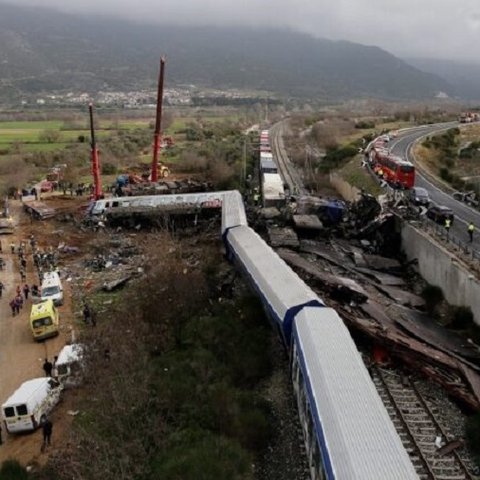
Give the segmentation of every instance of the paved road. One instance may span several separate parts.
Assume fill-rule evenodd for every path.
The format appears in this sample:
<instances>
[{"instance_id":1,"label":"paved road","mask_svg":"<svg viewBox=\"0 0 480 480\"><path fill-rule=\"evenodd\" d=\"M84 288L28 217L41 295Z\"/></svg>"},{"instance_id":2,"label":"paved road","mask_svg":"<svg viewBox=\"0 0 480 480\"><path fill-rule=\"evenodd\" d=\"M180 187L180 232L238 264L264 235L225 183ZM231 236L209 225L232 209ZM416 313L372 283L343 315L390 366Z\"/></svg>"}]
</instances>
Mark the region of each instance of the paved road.
<instances>
[{"instance_id":1,"label":"paved road","mask_svg":"<svg viewBox=\"0 0 480 480\"><path fill-rule=\"evenodd\" d=\"M474 239L473 246L476 250L480 251L480 212L452 198L450 194L443 191L422 175L417 170L415 186L424 188L429 191L430 198L435 204L444 205L452 209L455 215L455 219L450 233L463 242L468 242L467 227L470 221L475 224L477 231ZM394 154L404 157L415 163L412 153L412 149L415 141L420 139L425 136L458 126L458 122L451 122L449 123L439 124L424 126L409 130L399 136L390 143L389 147Z\"/></svg>"}]
</instances>

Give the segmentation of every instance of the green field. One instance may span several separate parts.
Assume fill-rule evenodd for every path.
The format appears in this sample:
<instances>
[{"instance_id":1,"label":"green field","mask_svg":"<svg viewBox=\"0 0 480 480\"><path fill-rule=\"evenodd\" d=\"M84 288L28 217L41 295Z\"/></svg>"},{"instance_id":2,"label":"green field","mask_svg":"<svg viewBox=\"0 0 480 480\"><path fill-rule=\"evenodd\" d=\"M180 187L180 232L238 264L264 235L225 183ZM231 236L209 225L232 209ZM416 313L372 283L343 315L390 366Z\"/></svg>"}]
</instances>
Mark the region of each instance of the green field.
<instances>
[{"instance_id":1,"label":"green field","mask_svg":"<svg viewBox=\"0 0 480 480\"><path fill-rule=\"evenodd\" d=\"M61 150L70 145L77 142L80 135L89 137L90 133L87 121L83 122L77 119L70 121L56 120L34 121L0 121L0 149L4 151L13 151L15 147L24 152L52 152ZM202 112L195 115L187 112L183 115L175 117L172 123L165 131L165 135L175 135L175 132L185 129L188 123L200 121L202 123L219 122L227 120L232 121L238 121L240 116L234 113ZM139 128L148 128L154 118L154 111L150 117L135 119L107 119L97 118L96 133L98 140L108 136L115 130L131 130ZM43 137L47 131L56 132L57 136L54 141L45 141Z\"/></svg>"},{"instance_id":2,"label":"green field","mask_svg":"<svg viewBox=\"0 0 480 480\"><path fill-rule=\"evenodd\" d=\"M0 122L0 147L4 150L16 146L25 152L53 152L63 149L67 146L77 142L80 135L89 137L90 133L88 126L81 127L78 122L67 122L56 120L48 121L10 121ZM149 120L145 119L138 120L100 121L96 133L98 140L111 134L112 130L128 130L137 128L148 127ZM53 141L45 141L42 137L46 131L51 131L58 132L58 137Z\"/></svg>"}]
</instances>

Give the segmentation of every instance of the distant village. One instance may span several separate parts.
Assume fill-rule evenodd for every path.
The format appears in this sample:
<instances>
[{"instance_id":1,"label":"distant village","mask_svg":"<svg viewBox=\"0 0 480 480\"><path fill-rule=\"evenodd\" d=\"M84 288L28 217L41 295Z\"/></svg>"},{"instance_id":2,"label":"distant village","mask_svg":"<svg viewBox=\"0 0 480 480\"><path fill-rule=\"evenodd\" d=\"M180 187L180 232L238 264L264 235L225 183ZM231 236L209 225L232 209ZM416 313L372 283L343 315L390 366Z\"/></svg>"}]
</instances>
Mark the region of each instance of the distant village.
<instances>
[{"instance_id":1,"label":"distant village","mask_svg":"<svg viewBox=\"0 0 480 480\"><path fill-rule=\"evenodd\" d=\"M41 95L21 100L21 106L43 106L82 105L89 101L94 101L96 105L101 105L124 108L155 108L157 91L152 90L128 91L127 92L113 91L100 91L94 95L84 92L70 92ZM254 91L244 91L233 89L226 90L212 89L202 89L193 85L188 85L179 87L165 89L164 96L165 105L176 106L206 105L216 103L220 100L223 103L251 103L271 97L271 93Z\"/></svg>"}]
</instances>

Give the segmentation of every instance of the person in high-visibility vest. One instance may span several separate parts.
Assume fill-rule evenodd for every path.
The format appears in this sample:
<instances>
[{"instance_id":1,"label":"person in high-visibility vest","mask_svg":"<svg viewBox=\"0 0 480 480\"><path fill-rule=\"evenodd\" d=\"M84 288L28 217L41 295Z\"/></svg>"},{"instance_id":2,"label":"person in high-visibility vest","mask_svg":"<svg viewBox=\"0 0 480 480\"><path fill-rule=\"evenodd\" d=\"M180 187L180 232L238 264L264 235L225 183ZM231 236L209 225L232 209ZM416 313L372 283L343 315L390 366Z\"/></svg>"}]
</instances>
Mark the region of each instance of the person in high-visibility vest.
<instances>
[{"instance_id":1,"label":"person in high-visibility vest","mask_svg":"<svg viewBox=\"0 0 480 480\"><path fill-rule=\"evenodd\" d=\"M380 168L378 171L378 175L380 179L383 179L384 174L383 169Z\"/></svg>"},{"instance_id":2,"label":"person in high-visibility vest","mask_svg":"<svg viewBox=\"0 0 480 480\"><path fill-rule=\"evenodd\" d=\"M470 240L470 243L473 243L473 235L475 228L475 227L473 223L474 222L470 222L468 228L468 232Z\"/></svg>"},{"instance_id":3,"label":"person in high-visibility vest","mask_svg":"<svg viewBox=\"0 0 480 480\"><path fill-rule=\"evenodd\" d=\"M445 221L445 228L447 232L448 233L450 229L451 225L451 220L450 218L446 218Z\"/></svg>"}]
</instances>

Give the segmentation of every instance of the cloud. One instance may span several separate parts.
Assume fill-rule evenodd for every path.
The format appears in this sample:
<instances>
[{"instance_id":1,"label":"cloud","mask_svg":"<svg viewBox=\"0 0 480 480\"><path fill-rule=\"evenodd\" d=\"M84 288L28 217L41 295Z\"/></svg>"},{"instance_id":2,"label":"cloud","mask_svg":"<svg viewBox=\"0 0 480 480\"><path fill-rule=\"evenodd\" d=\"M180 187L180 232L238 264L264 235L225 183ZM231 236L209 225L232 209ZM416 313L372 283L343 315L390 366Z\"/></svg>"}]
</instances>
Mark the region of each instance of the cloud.
<instances>
[{"instance_id":1,"label":"cloud","mask_svg":"<svg viewBox=\"0 0 480 480\"><path fill-rule=\"evenodd\" d=\"M382 47L398 55L461 59L476 59L475 48L480 28L480 4L477 0L377 0L241 0L125 0L28 0L3 0L11 3L42 7L49 6L65 12L117 16L139 22L197 25L248 25L260 27L288 27L320 37L347 40Z\"/></svg>"}]
</instances>

